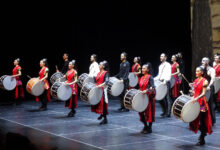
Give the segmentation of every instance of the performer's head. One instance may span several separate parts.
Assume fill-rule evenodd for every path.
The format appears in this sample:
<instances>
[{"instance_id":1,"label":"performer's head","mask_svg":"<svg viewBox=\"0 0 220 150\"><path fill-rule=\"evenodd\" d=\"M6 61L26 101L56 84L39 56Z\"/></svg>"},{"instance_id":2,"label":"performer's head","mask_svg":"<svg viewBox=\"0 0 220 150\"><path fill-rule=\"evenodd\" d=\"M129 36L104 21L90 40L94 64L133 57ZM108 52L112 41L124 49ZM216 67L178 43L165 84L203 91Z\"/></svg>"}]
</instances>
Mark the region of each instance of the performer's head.
<instances>
[{"instance_id":1,"label":"performer's head","mask_svg":"<svg viewBox=\"0 0 220 150\"><path fill-rule=\"evenodd\" d=\"M91 63L92 62L96 62L97 60L97 55L96 54L92 54L90 58Z\"/></svg>"},{"instance_id":2,"label":"performer's head","mask_svg":"<svg viewBox=\"0 0 220 150\"><path fill-rule=\"evenodd\" d=\"M40 63L40 67L44 67L45 65L47 68L48 64L47 59L45 58L41 60Z\"/></svg>"},{"instance_id":3,"label":"performer's head","mask_svg":"<svg viewBox=\"0 0 220 150\"><path fill-rule=\"evenodd\" d=\"M68 53L64 53L63 56L63 60L68 60L69 56L69 54Z\"/></svg>"},{"instance_id":4,"label":"performer's head","mask_svg":"<svg viewBox=\"0 0 220 150\"><path fill-rule=\"evenodd\" d=\"M180 59L184 56L183 55L182 52L178 52L178 54L177 54Z\"/></svg>"},{"instance_id":5,"label":"performer's head","mask_svg":"<svg viewBox=\"0 0 220 150\"><path fill-rule=\"evenodd\" d=\"M176 62L177 60L177 55L172 55L171 60L172 62Z\"/></svg>"},{"instance_id":6,"label":"performer's head","mask_svg":"<svg viewBox=\"0 0 220 150\"><path fill-rule=\"evenodd\" d=\"M69 69L73 69L75 66L75 62L77 61L73 60L69 62Z\"/></svg>"},{"instance_id":7,"label":"performer's head","mask_svg":"<svg viewBox=\"0 0 220 150\"><path fill-rule=\"evenodd\" d=\"M208 57L204 57L202 60L202 62L201 62L204 67L209 66L210 59Z\"/></svg>"},{"instance_id":8,"label":"performer's head","mask_svg":"<svg viewBox=\"0 0 220 150\"><path fill-rule=\"evenodd\" d=\"M14 61L14 64L15 66L19 64L20 62L20 58L16 58Z\"/></svg>"},{"instance_id":9,"label":"performer's head","mask_svg":"<svg viewBox=\"0 0 220 150\"><path fill-rule=\"evenodd\" d=\"M203 76L204 72L204 69L200 66L201 67L197 67L196 70L196 77L200 77Z\"/></svg>"},{"instance_id":10,"label":"performer's head","mask_svg":"<svg viewBox=\"0 0 220 150\"><path fill-rule=\"evenodd\" d=\"M121 60L123 61L127 59L127 53L126 52L122 52L121 55Z\"/></svg>"},{"instance_id":11,"label":"performer's head","mask_svg":"<svg viewBox=\"0 0 220 150\"><path fill-rule=\"evenodd\" d=\"M160 56L160 60L161 62L165 62L167 58L167 55L164 53L163 52Z\"/></svg>"},{"instance_id":12,"label":"performer's head","mask_svg":"<svg viewBox=\"0 0 220 150\"><path fill-rule=\"evenodd\" d=\"M136 63L140 64L141 62L141 58L139 57L134 57L134 63Z\"/></svg>"},{"instance_id":13,"label":"performer's head","mask_svg":"<svg viewBox=\"0 0 220 150\"><path fill-rule=\"evenodd\" d=\"M216 54L214 58L215 63L218 64L220 63L220 55Z\"/></svg>"},{"instance_id":14,"label":"performer's head","mask_svg":"<svg viewBox=\"0 0 220 150\"><path fill-rule=\"evenodd\" d=\"M101 62L100 61L99 66L100 70L104 70L109 71L109 66L107 61L105 60Z\"/></svg>"},{"instance_id":15,"label":"performer's head","mask_svg":"<svg viewBox=\"0 0 220 150\"><path fill-rule=\"evenodd\" d=\"M142 73L143 75L148 74L149 74L153 75L153 71L151 63L147 62L149 63L144 64L142 67Z\"/></svg>"}]
</instances>

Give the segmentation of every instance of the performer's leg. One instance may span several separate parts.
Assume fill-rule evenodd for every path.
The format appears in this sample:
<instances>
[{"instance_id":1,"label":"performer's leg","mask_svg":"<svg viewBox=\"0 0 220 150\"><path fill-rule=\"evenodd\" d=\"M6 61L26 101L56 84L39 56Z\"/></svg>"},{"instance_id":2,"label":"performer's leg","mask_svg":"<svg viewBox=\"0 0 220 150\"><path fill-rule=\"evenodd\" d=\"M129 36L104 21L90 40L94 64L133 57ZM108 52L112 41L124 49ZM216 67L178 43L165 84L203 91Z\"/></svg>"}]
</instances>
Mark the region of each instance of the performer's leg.
<instances>
[{"instance_id":1,"label":"performer's leg","mask_svg":"<svg viewBox=\"0 0 220 150\"><path fill-rule=\"evenodd\" d=\"M209 87L212 89L210 89L211 91L210 98L208 102L210 110L212 122L213 126L214 125L216 121L215 109L213 108L215 108L214 105L214 86Z\"/></svg>"},{"instance_id":2,"label":"performer's leg","mask_svg":"<svg viewBox=\"0 0 220 150\"><path fill-rule=\"evenodd\" d=\"M75 101L74 100L76 95L74 95L72 97L72 101L71 110L68 114L68 117L74 117L76 112L75 109Z\"/></svg>"},{"instance_id":3,"label":"performer's leg","mask_svg":"<svg viewBox=\"0 0 220 150\"><path fill-rule=\"evenodd\" d=\"M205 123L205 117L206 113L205 112L201 112L200 126L199 129L201 133L199 139L199 143L198 141L197 145L204 145L205 143L205 136L207 135L206 132L207 134L207 129Z\"/></svg>"},{"instance_id":4,"label":"performer's leg","mask_svg":"<svg viewBox=\"0 0 220 150\"><path fill-rule=\"evenodd\" d=\"M106 103L104 99L103 102L104 100L103 105L103 112L102 116L104 117L104 121L103 119L100 123L100 125L105 124L107 124L108 123L107 118L107 112Z\"/></svg>"},{"instance_id":5,"label":"performer's leg","mask_svg":"<svg viewBox=\"0 0 220 150\"><path fill-rule=\"evenodd\" d=\"M126 109L124 105L124 97L129 87L127 82L124 82L124 90L120 96L119 95L120 99L121 107L117 110L121 111L129 111L129 109Z\"/></svg>"},{"instance_id":6,"label":"performer's leg","mask_svg":"<svg viewBox=\"0 0 220 150\"><path fill-rule=\"evenodd\" d=\"M47 110L47 90L45 90L43 94L39 96L39 98L41 102L42 106L41 104L40 110L42 111Z\"/></svg>"},{"instance_id":7,"label":"performer's leg","mask_svg":"<svg viewBox=\"0 0 220 150\"><path fill-rule=\"evenodd\" d=\"M161 106L162 110L162 113L159 115L163 117L164 115L165 117L166 111L166 104L164 99L162 100L159 101L159 102Z\"/></svg>"},{"instance_id":8,"label":"performer's leg","mask_svg":"<svg viewBox=\"0 0 220 150\"><path fill-rule=\"evenodd\" d=\"M148 133L148 128L149 128L145 119L145 112L138 113L140 114L140 119L143 124L144 124L144 128L142 129L141 133L145 134Z\"/></svg>"},{"instance_id":9,"label":"performer's leg","mask_svg":"<svg viewBox=\"0 0 220 150\"><path fill-rule=\"evenodd\" d=\"M171 112L172 102L170 95L170 90L171 92L170 87L170 82L167 82L168 91L167 92L166 99L165 97L167 106L166 108L167 110L166 114L167 112L166 116L169 117L170 117Z\"/></svg>"}]
</instances>

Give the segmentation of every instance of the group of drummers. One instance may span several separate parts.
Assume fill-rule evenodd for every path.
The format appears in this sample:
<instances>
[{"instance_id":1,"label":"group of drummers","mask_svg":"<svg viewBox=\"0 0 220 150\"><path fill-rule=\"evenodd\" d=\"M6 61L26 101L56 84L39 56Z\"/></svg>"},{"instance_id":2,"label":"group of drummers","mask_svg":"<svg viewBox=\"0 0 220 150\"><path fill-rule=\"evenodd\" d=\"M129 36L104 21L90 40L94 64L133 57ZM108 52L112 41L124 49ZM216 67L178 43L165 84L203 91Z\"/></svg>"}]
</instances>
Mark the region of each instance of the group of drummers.
<instances>
[{"instance_id":1,"label":"group of drummers","mask_svg":"<svg viewBox=\"0 0 220 150\"><path fill-rule=\"evenodd\" d=\"M199 129L201 133L197 145L205 145L205 136L212 133L212 127L216 121L215 113L220 111L220 54L215 54L213 66L211 68L209 58L205 57L202 59L201 64L197 67L195 72L196 78L193 83L189 82L184 75L184 62L182 58L182 53L175 54L171 58L172 65L167 60L167 56L164 52L160 56L161 63L159 66L158 76L153 77L153 71L151 63L141 64L141 57L134 57L134 63L131 67L127 59L127 52L121 53L121 62L119 72L114 76L110 77L109 70L109 63L105 60L97 63L97 55L93 54L90 59L91 63L88 74L84 73L79 76L75 67L76 60L69 61L69 55L65 52L63 56L64 64L61 71L56 66L56 72L50 77L51 87L50 86L48 78L49 69L47 63L47 59L40 60L40 68L39 77L34 78L30 78L26 86L26 90L32 95L36 97L36 101L42 104L39 110L43 111L47 110L47 104L50 100L51 95L54 98L65 102L65 106L70 109L67 117L74 117L76 113L78 93L81 99L91 105L91 111L101 115L96 119L101 120L100 125L108 123L107 117L108 113L108 96L120 96L120 107L117 111L124 112L131 110L137 111L140 117L140 121L144 124L144 128L140 132L144 134L152 133L152 125L155 120L155 101L159 101L162 109L161 117L170 117L172 112L175 117L185 122L189 123L189 128L196 133ZM14 60L14 68L11 75L5 75L0 78L0 88L10 91L14 89L16 101L20 101L24 96L24 92L21 79L22 69L20 65L20 58ZM183 81L187 82L191 90L187 95L182 92L184 87Z\"/></svg>"}]
</instances>

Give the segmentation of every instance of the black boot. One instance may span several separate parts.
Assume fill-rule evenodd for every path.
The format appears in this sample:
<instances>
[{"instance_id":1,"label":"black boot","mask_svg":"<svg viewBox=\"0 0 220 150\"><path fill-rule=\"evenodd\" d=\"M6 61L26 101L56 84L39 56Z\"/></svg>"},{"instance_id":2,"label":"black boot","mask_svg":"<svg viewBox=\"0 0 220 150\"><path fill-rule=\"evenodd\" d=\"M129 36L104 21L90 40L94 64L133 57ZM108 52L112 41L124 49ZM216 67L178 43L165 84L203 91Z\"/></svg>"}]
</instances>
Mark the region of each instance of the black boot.
<instances>
[{"instance_id":1,"label":"black boot","mask_svg":"<svg viewBox=\"0 0 220 150\"><path fill-rule=\"evenodd\" d=\"M75 110L72 110L68 113L68 117L74 117L75 115Z\"/></svg>"},{"instance_id":2,"label":"black boot","mask_svg":"<svg viewBox=\"0 0 220 150\"><path fill-rule=\"evenodd\" d=\"M149 123L148 132L148 133L152 133L152 123Z\"/></svg>"},{"instance_id":3,"label":"black boot","mask_svg":"<svg viewBox=\"0 0 220 150\"><path fill-rule=\"evenodd\" d=\"M101 125L109 123L108 122L106 116L99 124Z\"/></svg>"},{"instance_id":4,"label":"black boot","mask_svg":"<svg viewBox=\"0 0 220 150\"><path fill-rule=\"evenodd\" d=\"M197 144L196 145L198 146L205 145L205 138L206 134L201 134L199 138L199 140Z\"/></svg>"},{"instance_id":5,"label":"black boot","mask_svg":"<svg viewBox=\"0 0 220 150\"><path fill-rule=\"evenodd\" d=\"M96 119L101 120L103 116L103 115L101 115Z\"/></svg>"}]
</instances>

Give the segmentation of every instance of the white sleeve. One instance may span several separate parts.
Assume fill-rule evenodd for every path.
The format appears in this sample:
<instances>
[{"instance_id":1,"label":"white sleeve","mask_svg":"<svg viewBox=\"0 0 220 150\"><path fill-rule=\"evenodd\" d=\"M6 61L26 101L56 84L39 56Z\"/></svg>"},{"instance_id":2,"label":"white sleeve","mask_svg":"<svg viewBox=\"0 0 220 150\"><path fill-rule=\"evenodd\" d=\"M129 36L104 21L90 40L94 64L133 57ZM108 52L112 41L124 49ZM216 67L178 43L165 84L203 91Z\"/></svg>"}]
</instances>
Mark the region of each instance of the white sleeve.
<instances>
[{"instance_id":1,"label":"white sleeve","mask_svg":"<svg viewBox=\"0 0 220 150\"><path fill-rule=\"evenodd\" d=\"M97 62L94 66L94 74L93 74L95 78L97 75L100 71L98 63Z\"/></svg>"},{"instance_id":2,"label":"white sleeve","mask_svg":"<svg viewBox=\"0 0 220 150\"><path fill-rule=\"evenodd\" d=\"M171 65L168 63L167 62L165 69L165 79L167 82L171 80Z\"/></svg>"}]
</instances>

